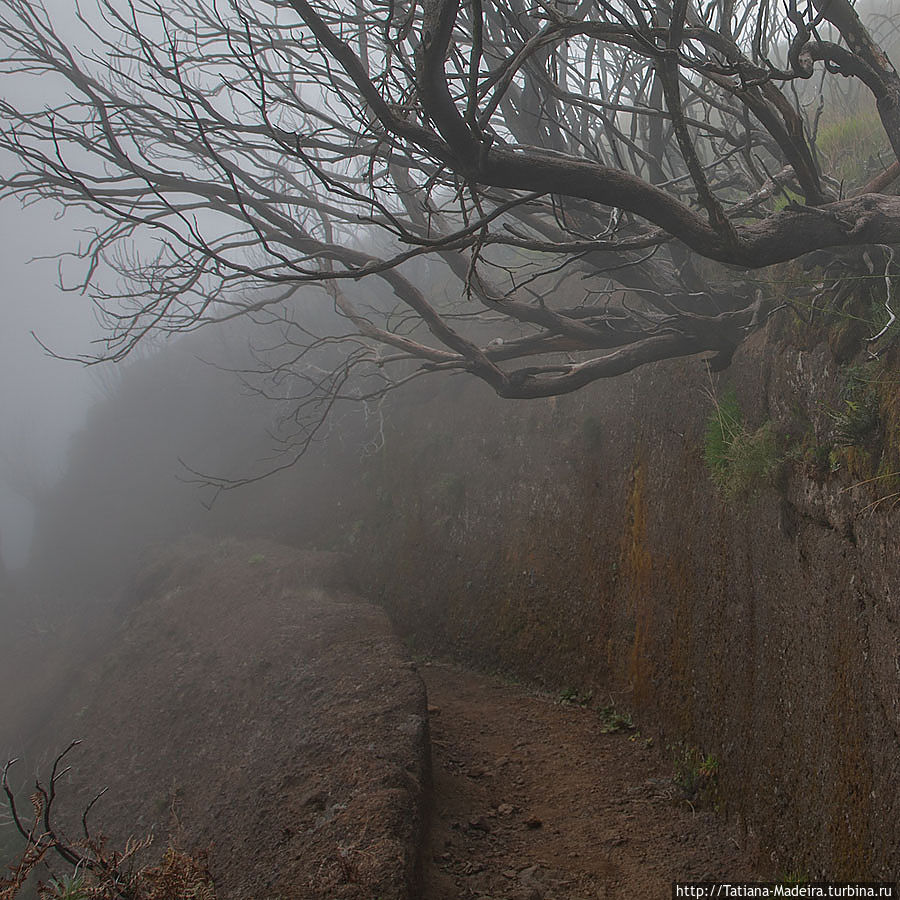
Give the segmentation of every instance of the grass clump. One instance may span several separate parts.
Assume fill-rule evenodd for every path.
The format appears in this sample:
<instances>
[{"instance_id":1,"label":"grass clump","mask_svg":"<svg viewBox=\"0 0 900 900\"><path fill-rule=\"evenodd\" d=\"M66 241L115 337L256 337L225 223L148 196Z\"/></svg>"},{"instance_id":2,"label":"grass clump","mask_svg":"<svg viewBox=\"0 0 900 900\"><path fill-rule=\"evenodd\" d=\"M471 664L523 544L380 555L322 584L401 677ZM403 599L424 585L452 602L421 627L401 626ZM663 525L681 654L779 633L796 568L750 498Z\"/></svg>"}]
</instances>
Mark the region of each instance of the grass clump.
<instances>
[{"instance_id":1,"label":"grass clump","mask_svg":"<svg viewBox=\"0 0 900 900\"><path fill-rule=\"evenodd\" d=\"M675 785L681 789L684 799L693 802L701 801L714 798L716 791L719 765L717 759L712 754L703 754L697 747L685 746L676 758L675 763L675 772L673 778Z\"/></svg>"},{"instance_id":2,"label":"grass clump","mask_svg":"<svg viewBox=\"0 0 900 900\"><path fill-rule=\"evenodd\" d=\"M810 879L805 870L799 868L795 868L783 874L779 880L780 885L791 886L808 884Z\"/></svg>"},{"instance_id":3,"label":"grass clump","mask_svg":"<svg viewBox=\"0 0 900 900\"><path fill-rule=\"evenodd\" d=\"M735 391L731 388L717 402L714 398L715 410L708 420L706 426L704 456L707 465L711 472L725 468L728 464L730 446L735 436L742 427L742 417Z\"/></svg>"},{"instance_id":4,"label":"grass clump","mask_svg":"<svg viewBox=\"0 0 900 900\"><path fill-rule=\"evenodd\" d=\"M841 117L821 125L816 142L816 146L829 173L851 185L861 184L886 165L881 158L888 159L889 145L877 111L873 108L861 108L856 114Z\"/></svg>"},{"instance_id":5,"label":"grass clump","mask_svg":"<svg viewBox=\"0 0 900 900\"><path fill-rule=\"evenodd\" d=\"M88 889L84 875L76 874L74 875L65 875L51 880L49 887L50 892L47 896L55 900L88 900L89 896Z\"/></svg>"},{"instance_id":6,"label":"grass clump","mask_svg":"<svg viewBox=\"0 0 900 900\"><path fill-rule=\"evenodd\" d=\"M845 468L852 478L860 480L872 477L880 454L881 434L882 430L880 400L871 373L863 366L853 366L846 369L846 381L841 394L841 404L837 409L827 410L832 423L834 446L832 453L832 471Z\"/></svg>"},{"instance_id":7,"label":"grass clump","mask_svg":"<svg viewBox=\"0 0 900 900\"><path fill-rule=\"evenodd\" d=\"M842 446L856 446L864 444L880 428L880 413L877 395L867 393L856 399L845 398L843 408L829 413L835 427L835 441Z\"/></svg>"},{"instance_id":8,"label":"grass clump","mask_svg":"<svg viewBox=\"0 0 900 900\"><path fill-rule=\"evenodd\" d=\"M848 367L839 407L827 411L833 427L834 447L832 454L832 471L843 470L853 482L850 488L866 488L871 498L859 511L875 511L886 502L891 510L900 503L900 398L895 361L870 361L866 364Z\"/></svg>"},{"instance_id":9,"label":"grass clump","mask_svg":"<svg viewBox=\"0 0 900 900\"><path fill-rule=\"evenodd\" d=\"M633 719L630 713L621 713L612 705L601 708L597 711L601 721L601 732L608 734L633 731L635 730Z\"/></svg>"},{"instance_id":10,"label":"grass clump","mask_svg":"<svg viewBox=\"0 0 900 900\"><path fill-rule=\"evenodd\" d=\"M712 480L720 494L727 500L733 500L753 494L762 486L772 483L781 463L776 432L772 423L768 422L755 430L748 429L744 422L736 394L732 388L720 399L714 399L714 409L707 422L705 435L704 458Z\"/></svg>"}]
</instances>

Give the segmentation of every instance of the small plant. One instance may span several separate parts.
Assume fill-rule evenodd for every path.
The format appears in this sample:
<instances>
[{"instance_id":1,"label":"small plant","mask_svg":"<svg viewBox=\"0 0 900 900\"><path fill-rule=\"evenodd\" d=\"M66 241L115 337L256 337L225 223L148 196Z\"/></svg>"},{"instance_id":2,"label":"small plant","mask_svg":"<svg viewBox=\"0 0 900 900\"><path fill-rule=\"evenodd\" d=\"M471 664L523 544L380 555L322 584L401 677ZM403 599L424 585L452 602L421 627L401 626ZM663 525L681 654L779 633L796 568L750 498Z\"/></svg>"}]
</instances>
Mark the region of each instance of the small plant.
<instances>
[{"instance_id":1,"label":"small plant","mask_svg":"<svg viewBox=\"0 0 900 900\"><path fill-rule=\"evenodd\" d=\"M710 754L703 755L697 747L685 747L675 761L675 773L672 781L683 791L684 799L692 802L706 798L714 794L718 772L718 762L714 756Z\"/></svg>"},{"instance_id":2,"label":"small plant","mask_svg":"<svg viewBox=\"0 0 900 900\"><path fill-rule=\"evenodd\" d=\"M264 554L260 553L256 553L251 556L248 561L248 564L254 566L262 564L266 558Z\"/></svg>"},{"instance_id":3,"label":"small plant","mask_svg":"<svg viewBox=\"0 0 900 900\"><path fill-rule=\"evenodd\" d=\"M75 874L71 875L66 875L52 879L49 887L53 893L49 896L54 900L87 900L88 897L86 880L84 874Z\"/></svg>"},{"instance_id":4,"label":"small plant","mask_svg":"<svg viewBox=\"0 0 900 900\"><path fill-rule=\"evenodd\" d=\"M618 712L614 706L610 705L597 710L601 720L601 732L608 734L630 731L634 731L635 727L631 714Z\"/></svg>"},{"instance_id":5,"label":"small plant","mask_svg":"<svg viewBox=\"0 0 900 900\"><path fill-rule=\"evenodd\" d=\"M834 447L829 450L828 461L829 471L833 473L837 472L843 464L841 454L839 448Z\"/></svg>"},{"instance_id":6,"label":"small plant","mask_svg":"<svg viewBox=\"0 0 900 900\"><path fill-rule=\"evenodd\" d=\"M559 695L558 700L561 704L567 705L588 706L593 698L593 691L588 691L584 693L575 688L570 687L562 690Z\"/></svg>"},{"instance_id":7,"label":"small plant","mask_svg":"<svg viewBox=\"0 0 900 900\"><path fill-rule=\"evenodd\" d=\"M865 371L859 367L854 367L848 370L846 384L842 393L843 406L839 410L829 412L829 416L834 424L836 443L842 446L859 446L865 443L877 433L881 424L879 401L877 393L873 388Z\"/></svg>"},{"instance_id":8,"label":"small plant","mask_svg":"<svg viewBox=\"0 0 900 900\"><path fill-rule=\"evenodd\" d=\"M725 499L733 500L750 495L761 486L772 482L782 461L778 448L774 426L768 422L751 432L744 423L735 392L731 389L720 399L713 398L715 407L707 422L705 437L704 458L714 484Z\"/></svg>"}]
</instances>

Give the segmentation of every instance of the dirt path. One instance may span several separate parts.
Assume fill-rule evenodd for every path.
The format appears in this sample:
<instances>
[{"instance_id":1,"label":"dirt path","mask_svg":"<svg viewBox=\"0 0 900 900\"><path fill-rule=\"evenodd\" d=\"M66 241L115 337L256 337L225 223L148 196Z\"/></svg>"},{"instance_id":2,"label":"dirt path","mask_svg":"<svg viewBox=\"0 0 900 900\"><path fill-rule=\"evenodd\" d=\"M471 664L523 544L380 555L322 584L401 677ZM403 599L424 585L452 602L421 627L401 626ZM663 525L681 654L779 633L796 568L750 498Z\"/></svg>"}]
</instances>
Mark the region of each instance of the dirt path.
<instances>
[{"instance_id":1,"label":"dirt path","mask_svg":"<svg viewBox=\"0 0 900 900\"><path fill-rule=\"evenodd\" d=\"M609 722L590 709L561 704L493 678L463 671L441 664L420 666L432 708L431 718L435 799L430 850L426 865L425 900L587 900L616 897L637 900L670 897L672 879L753 878L753 852L746 837L711 811L693 808L672 780L672 771L655 748L633 732L603 733Z\"/></svg>"}]
</instances>

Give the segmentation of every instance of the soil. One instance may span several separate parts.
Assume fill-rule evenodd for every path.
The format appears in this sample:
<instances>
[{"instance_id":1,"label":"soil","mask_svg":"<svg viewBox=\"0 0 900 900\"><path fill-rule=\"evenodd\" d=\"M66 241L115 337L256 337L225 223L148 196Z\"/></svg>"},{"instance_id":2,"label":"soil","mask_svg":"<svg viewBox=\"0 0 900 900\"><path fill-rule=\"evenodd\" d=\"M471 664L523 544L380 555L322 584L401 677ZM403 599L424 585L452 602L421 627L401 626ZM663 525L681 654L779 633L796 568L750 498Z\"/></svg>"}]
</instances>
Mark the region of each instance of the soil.
<instances>
[{"instance_id":1,"label":"soil","mask_svg":"<svg viewBox=\"0 0 900 900\"><path fill-rule=\"evenodd\" d=\"M109 788L90 814L94 834L105 834L110 848L123 848L130 837L154 836L142 862L155 863L169 845L207 857L219 900L406 900L418 892L429 770L426 702L423 685L383 611L348 593L339 583L340 561L332 555L298 551L269 542L195 541L161 552L146 566L120 609L122 618L91 658L80 657L72 646L68 682L58 694L15 777L26 794L28 775L36 770L46 782L52 759L75 737L84 741L65 758L72 770L58 785L54 819L68 835L79 835L81 812L100 788Z\"/></svg>"},{"instance_id":2,"label":"soil","mask_svg":"<svg viewBox=\"0 0 900 900\"><path fill-rule=\"evenodd\" d=\"M596 898L662 898L670 896L672 880L753 879L759 854L752 837L711 810L712 797L686 798L663 754L635 730L606 733L617 721L594 710L566 703L489 676L434 663L419 668L427 686L431 715L433 782L433 819L426 871L424 900L592 900Z\"/></svg>"},{"instance_id":3,"label":"soil","mask_svg":"<svg viewBox=\"0 0 900 900\"><path fill-rule=\"evenodd\" d=\"M220 900L584 900L618 897L634 900L670 896L672 879L752 878L757 869L754 841L714 812L711 785L690 795L675 783L667 757L625 719L448 664L414 665L381 610L350 595L340 582L341 560L262 542L198 542L159 553L134 584L117 625L95 641L90 658L71 653L65 688L50 705L21 774L47 771L49 762L74 736L85 740L68 758L73 770L59 787L59 812L73 830L80 827L80 811L101 786L110 789L91 817L116 847L131 835L155 834L151 855L157 859L169 842L187 850L206 850Z\"/></svg>"}]
</instances>

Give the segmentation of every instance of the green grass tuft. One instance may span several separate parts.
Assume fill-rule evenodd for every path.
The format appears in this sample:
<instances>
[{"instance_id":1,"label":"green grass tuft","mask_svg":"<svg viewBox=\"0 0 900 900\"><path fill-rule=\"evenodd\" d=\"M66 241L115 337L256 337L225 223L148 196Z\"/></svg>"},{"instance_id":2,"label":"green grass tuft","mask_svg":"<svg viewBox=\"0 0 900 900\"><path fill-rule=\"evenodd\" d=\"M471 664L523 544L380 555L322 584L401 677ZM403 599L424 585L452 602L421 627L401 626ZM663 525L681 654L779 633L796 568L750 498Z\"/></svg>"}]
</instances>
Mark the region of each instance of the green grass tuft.
<instances>
[{"instance_id":1,"label":"green grass tuft","mask_svg":"<svg viewBox=\"0 0 900 900\"><path fill-rule=\"evenodd\" d=\"M825 170L834 177L844 181L849 185L862 184L890 162L890 149L888 140L876 110L872 108L862 110L854 115L821 124L816 142L817 149L822 158Z\"/></svg>"},{"instance_id":2,"label":"green grass tuft","mask_svg":"<svg viewBox=\"0 0 900 900\"><path fill-rule=\"evenodd\" d=\"M773 483L782 461L778 448L777 436L773 425L768 422L752 432L746 428L734 390L729 390L715 403L715 407L707 422L705 437L704 458L712 480L720 494L728 501L751 495L761 487Z\"/></svg>"}]
</instances>

